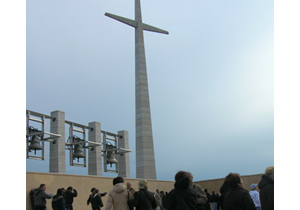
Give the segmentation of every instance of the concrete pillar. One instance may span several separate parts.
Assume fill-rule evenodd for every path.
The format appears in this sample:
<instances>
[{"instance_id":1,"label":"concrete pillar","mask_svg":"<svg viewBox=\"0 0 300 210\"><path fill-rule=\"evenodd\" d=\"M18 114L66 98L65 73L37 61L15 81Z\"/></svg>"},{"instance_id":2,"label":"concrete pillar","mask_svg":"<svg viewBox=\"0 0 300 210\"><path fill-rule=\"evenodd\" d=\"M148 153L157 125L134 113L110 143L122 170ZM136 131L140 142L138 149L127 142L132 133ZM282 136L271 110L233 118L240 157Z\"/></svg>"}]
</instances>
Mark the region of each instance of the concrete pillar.
<instances>
[{"instance_id":1,"label":"concrete pillar","mask_svg":"<svg viewBox=\"0 0 300 210\"><path fill-rule=\"evenodd\" d=\"M125 178L130 178L130 164L129 153L123 153L122 157L120 154L118 157L118 175ZM118 148L122 148L129 149L129 144L128 131L122 130L124 131L118 131L118 136L120 136L118 142Z\"/></svg>"},{"instance_id":2,"label":"concrete pillar","mask_svg":"<svg viewBox=\"0 0 300 210\"><path fill-rule=\"evenodd\" d=\"M57 138L55 143L53 144L51 141L50 146L50 157L49 172L54 173L60 173L64 174L66 170L65 169L66 166L65 161L65 113L61 111L55 111L51 112L51 117L55 117L55 120L51 120L50 125L50 132L53 133L60 134L61 136Z\"/></svg>"},{"instance_id":3,"label":"concrete pillar","mask_svg":"<svg viewBox=\"0 0 300 210\"><path fill-rule=\"evenodd\" d=\"M88 154L88 175L102 176L102 157L101 146L96 146L92 151L89 147ZM88 131L89 141L92 141L97 143L101 143L101 124L98 122L91 122L90 124L89 122L89 127L91 127L94 129Z\"/></svg>"}]
</instances>

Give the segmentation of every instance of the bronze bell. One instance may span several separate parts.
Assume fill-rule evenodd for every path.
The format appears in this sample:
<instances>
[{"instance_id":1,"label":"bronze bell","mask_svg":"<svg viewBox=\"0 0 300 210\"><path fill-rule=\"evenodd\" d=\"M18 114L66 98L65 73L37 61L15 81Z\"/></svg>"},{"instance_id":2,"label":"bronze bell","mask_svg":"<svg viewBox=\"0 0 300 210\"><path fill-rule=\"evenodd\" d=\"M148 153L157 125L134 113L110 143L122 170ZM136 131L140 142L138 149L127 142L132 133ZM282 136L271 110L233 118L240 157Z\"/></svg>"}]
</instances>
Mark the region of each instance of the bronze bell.
<instances>
[{"instance_id":1,"label":"bronze bell","mask_svg":"<svg viewBox=\"0 0 300 210\"><path fill-rule=\"evenodd\" d=\"M115 151L109 151L107 154L107 164L110 164L111 167L114 162L115 164L118 163L118 162L115 156Z\"/></svg>"},{"instance_id":2,"label":"bronze bell","mask_svg":"<svg viewBox=\"0 0 300 210\"><path fill-rule=\"evenodd\" d=\"M78 159L77 160L79 163L79 158L84 158L85 156L83 152L83 148L81 144L77 144L79 145L75 145L75 148L73 153L73 157Z\"/></svg>"},{"instance_id":3,"label":"bronze bell","mask_svg":"<svg viewBox=\"0 0 300 210\"><path fill-rule=\"evenodd\" d=\"M32 135L32 140L30 142L29 148L30 150L33 149L36 155L36 150L42 150L42 145L41 147L39 137L38 135L34 135L33 137Z\"/></svg>"}]
</instances>

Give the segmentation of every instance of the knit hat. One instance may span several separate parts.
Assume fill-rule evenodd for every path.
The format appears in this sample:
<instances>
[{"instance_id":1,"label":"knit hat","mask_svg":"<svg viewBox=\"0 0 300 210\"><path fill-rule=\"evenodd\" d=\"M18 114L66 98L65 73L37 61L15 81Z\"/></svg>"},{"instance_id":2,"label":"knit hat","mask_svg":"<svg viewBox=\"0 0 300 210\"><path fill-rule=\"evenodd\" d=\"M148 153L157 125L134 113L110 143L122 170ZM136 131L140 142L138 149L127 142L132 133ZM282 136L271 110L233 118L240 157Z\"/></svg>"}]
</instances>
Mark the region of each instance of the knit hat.
<instances>
[{"instance_id":1,"label":"knit hat","mask_svg":"<svg viewBox=\"0 0 300 210\"><path fill-rule=\"evenodd\" d=\"M138 184L140 186L137 188L142 189L148 189L147 182L146 180L140 180Z\"/></svg>"},{"instance_id":2,"label":"knit hat","mask_svg":"<svg viewBox=\"0 0 300 210\"><path fill-rule=\"evenodd\" d=\"M254 190L257 186L257 184L251 184L250 188L252 189L250 190Z\"/></svg>"}]
</instances>

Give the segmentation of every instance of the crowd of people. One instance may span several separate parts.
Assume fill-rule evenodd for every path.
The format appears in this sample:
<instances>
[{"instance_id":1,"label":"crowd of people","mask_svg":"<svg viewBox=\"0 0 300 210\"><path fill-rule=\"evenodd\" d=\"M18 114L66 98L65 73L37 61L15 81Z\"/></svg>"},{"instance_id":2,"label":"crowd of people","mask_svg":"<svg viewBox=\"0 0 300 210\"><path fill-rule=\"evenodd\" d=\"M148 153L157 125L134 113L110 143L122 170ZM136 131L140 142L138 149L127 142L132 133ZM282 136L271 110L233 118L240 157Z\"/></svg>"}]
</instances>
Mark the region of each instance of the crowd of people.
<instances>
[{"instance_id":1,"label":"crowd of people","mask_svg":"<svg viewBox=\"0 0 300 210\"><path fill-rule=\"evenodd\" d=\"M169 192L165 192L158 189L154 192L148 191L148 184L147 180L140 180L138 183L138 190L134 189L129 181L125 186L123 177L117 177L113 179L113 187L110 192L100 193L98 188L92 188L87 200L87 205L91 204L92 210L99 210L103 207L104 210L190 210L274 210L274 167L268 167L266 170L259 183L254 183L250 185L251 191L249 192L244 187L244 183L240 175L236 173L230 173L225 177L223 185L220 188L220 195L214 191L210 194L207 189L203 189L200 185L193 183L193 176L191 172L183 171L176 172L174 188ZM46 184L41 184L39 188L32 190L32 199L34 210L46 210L46 199L52 199L52 206L53 210L73 210L73 205L74 198L78 196L77 190L70 186L66 190L62 188L57 189L56 195L46 194ZM101 197L108 195L105 206Z\"/></svg>"}]
</instances>

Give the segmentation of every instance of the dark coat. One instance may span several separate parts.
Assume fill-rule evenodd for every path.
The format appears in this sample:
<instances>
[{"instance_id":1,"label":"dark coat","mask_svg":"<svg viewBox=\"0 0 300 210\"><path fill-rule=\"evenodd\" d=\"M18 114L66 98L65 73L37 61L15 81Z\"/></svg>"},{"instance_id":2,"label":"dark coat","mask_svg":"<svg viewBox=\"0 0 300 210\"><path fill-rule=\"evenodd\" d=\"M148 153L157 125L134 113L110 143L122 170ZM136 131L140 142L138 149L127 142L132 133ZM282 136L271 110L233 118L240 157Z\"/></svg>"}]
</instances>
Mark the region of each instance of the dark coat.
<instances>
[{"instance_id":1,"label":"dark coat","mask_svg":"<svg viewBox=\"0 0 300 210\"><path fill-rule=\"evenodd\" d=\"M226 194L230 189L228 183L226 182L224 182L220 189L220 192L221 194L219 198L219 203L222 210L223 208L223 201Z\"/></svg>"},{"instance_id":2,"label":"dark coat","mask_svg":"<svg viewBox=\"0 0 300 210\"><path fill-rule=\"evenodd\" d=\"M40 188L37 188L33 190L34 200L34 208L37 209L45 209L46 207L46 199L48 199L52 198L53 195L52 194L48 194Z\"/></svg>"},{"instance_id":3,"label":"dark coat","mask_svg":"<svg viewBox=\"0 0 300 210\"><path fill-rule=\"evenodd\" d=\"M90 204L93 197L93 194L90 194L88 200L87 201L87 205L89 205L89 202Z\"/></svg>"},{"instance_id":4,"label":"dark coat","mask_svg":"<svg viewBox=\"0 0 300 210\"><path fill-rule=\"evenodd\" d=\"M64 194L65 199L65 203L67 204L71 204L73 203L73 199L75 196L76 198L78 194L76 190L74 188L74 192L73 192L70 190L66 190Z\"/></svg>"},{"instance_id":5,"label":"dark coat","mask_svg":"<svg viewBox=\"0 0 300 210\"><path fill-rule=\"evenodd\" d=\"M210 203L210 197L211 195L207 192L206 191L207 201L204 205L204 210L211 210Z\"/></svg>"},{"instance_id":6,"label":"dark coat","mask_svg":"<svg viewBox=\"0 0 300 210\"><path fill-rule=\"evenodd\" d=\"M191 187L190 181L188 177L183 177L183 178L176 182L174 186L176 187L168 194L163 202L163 205L165 209L170 210L168 209L177 210L196 210L197 199L197 195L195 190Z\"/></svg>"},{"instance_id":7,"label":"dark coat","mask_svg":"<svg viewBox=\"0 0 300 210\"><path fill-rule=\"evenodd\" d=\"M130 207L136 207L136 210L152 210L157 207L157 204L154 197L154 194L144 189L140 189L139 191L135 192L133 200L129 200L128 203Z\"/></svg>"},{"instance_id":8,"label":"dark coat","mask_svg":"<svg viewBox=\"0 0 300 210\"><path fill-rule=\"evenodd\" d=\"M91 201L93 197L93 194L90 194L88 200L87 199L87 204L88 206ZM100 197L102 197L106 195L108 193L106 192L102 193L99 193ZM101 198L101 200L102 200L102 199Z\"/></svg>"},{"instance_id":9,"label":"dark coat","mask_svg":"<svg viewBox=\"0 0 300 210\"><path fill-rule=\"evenodd\" d=\"M213 203L213 202L217 203L218 201L218 196L216 194L212 194L210 197L210 202Z\"/></svg>"},{"instance_id":10,"label":"dark coat","mask_svg":"<svg viewBox=\"0 0 300 210\"><path fill-rule=\"evenodd\" d=\"M244 189L239 187L234 187L236 188L230 188L230 189L226 194L223 201L223 209L226 210L256 210L255 206L251 197L248 191Z\"/></svg>"},{"instance_id":11,"label":"dark coat","mask_svg":"<svg viewBox=\"0 0 300 210\"><path fill-rule=\"evenodd\" d=\"M63 195L58 195L58 194L54 196L53 195L52 204L52 209L55 210L65 210L65 201Z\"/></svg>"},{"instance_id":12,"label":"dark coat","mask_svg":"<svg viewBox=\"0 0 300 210\"><path fill-rule=\"evenodd\" d=\"M101 198L98 193L96 196L91 199L92 209L94 210L98 210L96 209L100 210L100 207L103 207L103 203Z\"/></svg>"},{"instance_id":13,"label":"dark coat","mask_svg":"<svg viewBox=\"0 0 300 210\"><path fill-rule=\"evenodd\" d=\"M274 210L274 180L272 177L265 175L263 175L260 182L259 181L258 187L260 190L260 194L261 208L264 210Z\"/></svg>"}]
</instances>

